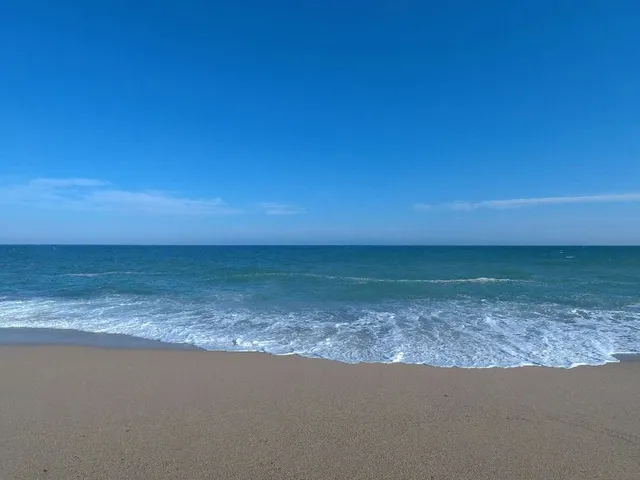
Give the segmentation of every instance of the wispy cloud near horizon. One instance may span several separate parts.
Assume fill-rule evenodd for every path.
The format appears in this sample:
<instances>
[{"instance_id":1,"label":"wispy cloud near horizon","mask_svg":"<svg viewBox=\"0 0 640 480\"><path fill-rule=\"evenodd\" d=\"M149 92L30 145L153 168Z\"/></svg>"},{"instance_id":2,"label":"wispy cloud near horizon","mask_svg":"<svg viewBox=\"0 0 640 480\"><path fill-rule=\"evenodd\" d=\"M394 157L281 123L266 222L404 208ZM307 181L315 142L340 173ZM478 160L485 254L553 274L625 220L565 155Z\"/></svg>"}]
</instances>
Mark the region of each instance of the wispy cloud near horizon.
<instances>
[{"instance_id":1,"label":"wispy cloud near horizon","mask_svg":"<svg viewBox=\"0 0 640 480\"><path fill-rule=\"evenodd\" d=\"M161 192L143 192L110 189L94 191L84 199L91 204L109 209L134 209L139 212L152 214L173 215L225 215L243 213L240 209L230 208L221 198L205 199L195 199L176 196Z\"/></svg>"},{"instance_id":2,"label":"wispy cloud near horizon","mask_svg":"<svg viewBox=\"0 0 640 480\"><path fill-rule=\"evenodd\" d=\"M145 191L125 190L112 187L111 182L96 179L80 178L37 178L22 184L0 187L0 200L11 203L19 203L48 208L61 208L90 211L107 211L119 213L130 213L160 215L229 215L242 213L241 209L229 207L221 198L191 198L160 191Z\"/></svg>"},{"instance_id":3,"label":"wispy cloud near horizon","mask_svg":"<svg viewBox=\"0 0 640 480\"><path fill-rule=\"evenodd\" d=\"M296 215L301 214L306 212L304 209L295 205L281 203L269 202L264 202L260 204L260 207L266 215Z\"/></svg>"},{"instance_id":4,"label":"wispy cloud near horizon","mask_svg":"<svg viewBox=\"0 0 640 480\"><path fill-rule=\"evenodd\" d=\"M37 178L30 181L26 184L33 187L48 188L59 188L82 187L101 187L109 185L111 183L102 180L85 178Z\"/></svg>"},{"instance_id":5,"label":"wispy cloud near horizon","mask_svg":"<svg viewBox=\"0 0 640 480\"><path fill-rule=\"evenodd\" d=\"M446 209L460 211L472 211L485 208L488 209L512 209L548 205L571 204L602 203L640 202L640 193L626 193L622 194L605 194L574 196L538 197L495 200L487 200L475 202L461 201L456 201L448 203L434 204L418 203L414 204L414 210L419 211L428 211L436 209Z\"/></svg>"}]
</instances>

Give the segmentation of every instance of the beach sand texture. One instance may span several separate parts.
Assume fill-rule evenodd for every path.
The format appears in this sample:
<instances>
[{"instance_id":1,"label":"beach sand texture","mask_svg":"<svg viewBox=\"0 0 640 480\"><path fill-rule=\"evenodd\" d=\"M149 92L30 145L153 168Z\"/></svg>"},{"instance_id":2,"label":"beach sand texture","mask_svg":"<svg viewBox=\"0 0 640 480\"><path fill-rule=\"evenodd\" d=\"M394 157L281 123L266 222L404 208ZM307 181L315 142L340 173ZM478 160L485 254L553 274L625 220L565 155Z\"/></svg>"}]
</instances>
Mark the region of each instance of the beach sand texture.
<instances>
[{"instance_id":1,"label":"beach sand texture","mask_svg":"<svg viewBox=\"0 0 640 480\"><path fill-rule=\"evenodd\" d=\"M450 369L411 365L341 364L329 361L258 354L168 350L123 350L76 347L0 347L0 479L435 479L591 479L640 480L640 363L624 363L567 370L529 367L509 369Z\"/></svg>"}]
</instances>

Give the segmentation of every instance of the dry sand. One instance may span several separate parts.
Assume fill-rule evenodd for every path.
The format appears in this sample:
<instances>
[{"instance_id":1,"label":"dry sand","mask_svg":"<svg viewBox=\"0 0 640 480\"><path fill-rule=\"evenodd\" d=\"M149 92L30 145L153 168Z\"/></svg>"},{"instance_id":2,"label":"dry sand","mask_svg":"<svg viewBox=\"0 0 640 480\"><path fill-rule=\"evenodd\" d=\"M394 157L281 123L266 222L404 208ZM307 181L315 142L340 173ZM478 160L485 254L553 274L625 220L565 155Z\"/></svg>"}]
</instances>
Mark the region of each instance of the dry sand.
<instances>
[{"instance_id":1,"label":"dry sand","mask_svg":"<svg viewBox=\"0 0 640 480\"><path fill-rule=\"evenodd\" d=\"M327 361L265 355L162 350L114 350L73 347L0 347L0 479L263 479L336 479L377 478L410 479L640 479L640 362L566 370L539 368L468 370L401 365L345 365Z\"/></svg>"}]
</instances>

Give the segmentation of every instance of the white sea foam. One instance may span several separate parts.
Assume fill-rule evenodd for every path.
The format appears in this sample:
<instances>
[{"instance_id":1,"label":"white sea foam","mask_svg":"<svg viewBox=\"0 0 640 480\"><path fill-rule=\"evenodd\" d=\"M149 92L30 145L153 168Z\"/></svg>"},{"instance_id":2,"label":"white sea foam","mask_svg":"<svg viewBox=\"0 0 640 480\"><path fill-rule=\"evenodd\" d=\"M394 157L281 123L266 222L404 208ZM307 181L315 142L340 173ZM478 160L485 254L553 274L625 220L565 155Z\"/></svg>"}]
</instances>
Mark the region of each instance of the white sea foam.
<instances>
[{"instance_id":1,"label":"white sea foam","mask_svg":"<svg viewBox=\"0 0 640 480\"><path fill-rule=\"evenodd\" d=\"M277 354L295 354L333 359L344 362L393 362L481 368L494 366L507 367L530 365L570 367L582 364L595 365L617 360L611 354L622 351L640 352L640 310L627 308L614 310L578 309L556 304L532 304L507 301L460 299L417 301L383 304L375 308L351 306L333 310L326 308L275 309L258 311L241 302L231 303L219 300L199 303L176 299L156 298L152 299L128 295L112 295L86 300L54 299L3 300L0 304L0 327L24 327L70 329L101 333L117 333L174 343L187 343L211 350L261 351Z\"/></svg>"},{"instance_id":2,"label":"white sea foam","mask_svg":"<svg viewBox=\"0 0 640 480\"><path fill-rule=\"evenodd\" d=\"M452 283L456 284L475 283L525 283L529 280L484 277L451 279L392 279L368 277L346 276L327 275L311 273L285 272L265 272L263 273L241 274L234 276L238 278L282 277L294 277L315 278L325 280L333 280L360 283L422 283L443 284Z\"/></svg>"},{"instance_id":3,"label":"white sea foam","mask_svg":"<svg viewBox=\"0 0 640 480\"><path fill-rule=\"evenodd\" d=\"M61 274L61 276L74 277L96 277L116 275L161 275L164 273L158 272L149 272L127 271L106 271L108 272L88 273L71 273Z\"/></svg>"}]
</instances>

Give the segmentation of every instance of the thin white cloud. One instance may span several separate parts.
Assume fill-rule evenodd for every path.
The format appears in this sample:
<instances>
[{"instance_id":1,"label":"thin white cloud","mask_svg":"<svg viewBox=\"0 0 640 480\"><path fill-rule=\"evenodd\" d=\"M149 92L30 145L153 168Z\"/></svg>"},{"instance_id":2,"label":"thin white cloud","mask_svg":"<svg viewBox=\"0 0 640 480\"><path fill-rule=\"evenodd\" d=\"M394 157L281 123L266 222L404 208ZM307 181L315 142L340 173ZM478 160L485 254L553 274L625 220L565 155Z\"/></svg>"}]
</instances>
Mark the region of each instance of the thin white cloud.
<instances>
[{"instance_id":1,"label":"thin white cloud","mask_svg":"<svg viewBox=\"0 0 640 480\"><path fill-rule=\"evenodd\" d=\"M28 182L28 186L43 188L60 188L83 187L100 187L108 185L110 183L102 180L83 178L37 178Z\"/></svg>"},{"instance_id":2,"label":"thin white cloud","mask_svg":"<svg viewBox=\"0 0 640 480\"><path fill-rule=\"evenodd\" d=\"M140 192L108 189L95 191L86 197L85 201L95 206L110 209L123 209L133 210L144 213L169 215L222 215L240 213L240 211L229 207L220 198L208 199L194 199L174 196L160 192Z\"/></svg>"},{"instance_id":3,"label":"thin white cloud","mask_svg":"<svg viewBox=\"0 0 640 480\"><path fill-rule=\"evenodd\" d=\"M412 206L415 211L419 211L424 212L432 210L434 207L433 205L424 203L416 203Z\"/></svg>"},{"instance_id":4,"label":"thin white cloud","mask_svg":"<svg viewBox=\"0 0 640 480\"><path fill-rule=\"evenodd\" d=\"M76 200L88 191L97 188L106 187L109 183L102 180L82 178L36 178L25 183L5 185L0 188L0 198L10 202L31 203L65 204L72 200Z\"/></svg>"},{"instance_id":5,"label":"thin white cloud","mask_svg":"<svg viewBox=\"0 0 640 480\"><path fill-rule=\"evenodd\" d=\"M37 178L23 184L6 186L0 189L0 199L5 203L20 203L49 208L62 208L84 210L112 211L116 212L161 215L227 215L241 213L241 210L229 206L219 198L207 198L203 199L178 196L169 193L154 191L133 191L111 188L110 183L102 180L82 178Z\"/></svg>"},{"instance_id":6,"label":"thin white cloud","mask_svg":"<svg viewBox=\"0 0 640 480\"><path fill-rule=\"evenodd\" d=\"M528 207L547 205L569 204L629 202L640 202L640 193L627 193L625 194L610 194L571 196L524 198L497 200L488 200L476 202L455 201L455 202L440 204L432 204L418 203L414 205L414 209L418 211L427 211L435 209L447 209L461 211L471 211L484 208L491 209L514 209Z\"/></svg>"},{"instance_id":7,"label":"thin white cloud","mask_svg":"<svg viewBox=\"0 0 640 480\"><path fill-rule=\"evenodd\" d=\"M306 211L302 208L294 205L281 203L267 202L260 203L260 207L266 215L296 215L304 213Z\"/></svg>"}]
</instances>

